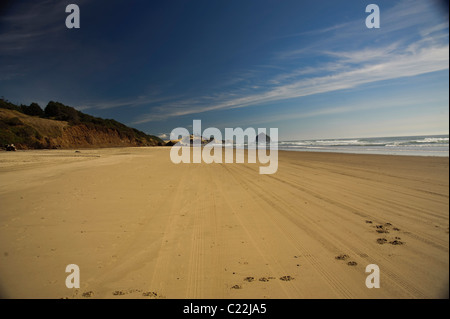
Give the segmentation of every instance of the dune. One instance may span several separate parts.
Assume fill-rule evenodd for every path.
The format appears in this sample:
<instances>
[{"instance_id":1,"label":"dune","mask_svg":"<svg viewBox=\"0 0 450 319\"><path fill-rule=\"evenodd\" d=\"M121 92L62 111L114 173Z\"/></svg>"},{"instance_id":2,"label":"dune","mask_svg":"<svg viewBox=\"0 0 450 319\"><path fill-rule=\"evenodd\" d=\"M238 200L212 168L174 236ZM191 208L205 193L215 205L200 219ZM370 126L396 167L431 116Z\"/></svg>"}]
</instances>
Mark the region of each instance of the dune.
<instances>
[{"instance_id":1,"label":"dune","mask_svg":"<svg viewBox=\"0 0 450 319\"><path fill-rule=\"evenodd\" d=\"M270 298L447 298L449 277L449 159L440 157L391 156L301 152L279 152L278 172L271 175L258 175L259 164L173 164L169 158L170 147L67 150L37 150L0 153L0 295L4 298L232 298ZM80 288L67 288L65 282L68 275L65 271L68 264L77 264L80 270ZM367 265L378 265L380 272L380 289L366 287Z\"/></svg>"}]
</instances>

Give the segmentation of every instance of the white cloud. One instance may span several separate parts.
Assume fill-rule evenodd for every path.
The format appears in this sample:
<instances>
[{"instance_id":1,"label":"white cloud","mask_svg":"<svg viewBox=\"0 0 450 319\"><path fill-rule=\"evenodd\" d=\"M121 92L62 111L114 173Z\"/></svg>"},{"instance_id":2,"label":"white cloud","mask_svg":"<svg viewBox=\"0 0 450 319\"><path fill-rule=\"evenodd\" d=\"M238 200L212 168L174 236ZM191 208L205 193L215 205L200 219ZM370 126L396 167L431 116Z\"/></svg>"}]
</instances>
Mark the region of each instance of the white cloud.
<instances>
[{"instance_id":1,"label":"white cloud","mask_svg":"<svg viewBox=\"0 0 450 319\"><path fill-rule=\"evenodd\" d=\"M365 84L420 75L449 69L448 23L443 23L436 19L436 11L430 3L414 0L406 0L400 2L389 10L382 10L382 25L376 36L367 41L367 30L364 25L364 18L329 27L296 35L287 35L291 37L309 35L318 37L307 46L282 52L275 55L271 64L263 66L266 70L269 66L278 72L271 72L272 77L256 81L245 81L242 76L238 78L243 84L240 89L219 94L172 101L151 109L153 113L139 117L134 124L137 124L175 117L217 110L232 109L273 102L346 89L352 89ZM290 68L297 61L312 56L327 63ZM252 89L256 84L258 89Z\"/></svg>"},{"instance_id":2,"label":"white cloud","mask_svg":"<svg viewBox=\"0 0 450 319\"><path fill-rule=\"evenodd\" d=\"M209 98L207 105L197 105L206 102L199 99L192 101L183 101L170 107L164 107L166 113L160 114L153 113L138 120L135 124L143 123L161 119L216 110L238 108L259 104L301 97L316 94L330 92L338 90L355 88L363 84L418 75L438 71L449 69L449 44L442 46L415 48L411 53L411 48L393 53L395 46L389 46L385 48L379 48L374 55L380 57L384 55L384 59L371 63L372 57L365 55L366 49L360 51L335 53L338 59L346 60L345 69L342 65L340 71L334 72L336 68L332 64L329 74L324 76L315 76L297 79L298 75L290 76L296 79L287 84L276 85L265 92L226 99L223 94L216 104ZM355 57L359 63L366 62L361 65L354 66L351 57ZM285 78L290 78L288 73Z\"/></svg>"}]
</instances>

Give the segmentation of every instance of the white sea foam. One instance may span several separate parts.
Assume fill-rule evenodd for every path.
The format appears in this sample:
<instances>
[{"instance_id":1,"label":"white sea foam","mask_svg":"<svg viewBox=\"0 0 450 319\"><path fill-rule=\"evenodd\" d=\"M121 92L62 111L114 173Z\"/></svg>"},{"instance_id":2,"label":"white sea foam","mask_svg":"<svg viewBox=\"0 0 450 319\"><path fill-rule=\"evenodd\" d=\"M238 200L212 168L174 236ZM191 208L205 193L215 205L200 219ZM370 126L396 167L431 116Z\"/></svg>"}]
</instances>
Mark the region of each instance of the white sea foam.
<instances>
[{"instance_id":1,"label":"white sea foam","mask_svg":"<svg viewBox=\"0 0 450 319\"><path fill-rule=\"evenodd\" d=\"M315 150L337 152L388 154L421 155L436 156L449 156L449 137L444 135L438 135L434 136L420 136L370 138L338 139L295 140L279 142L279 150L302 151Z\"/></svg>"}]
</instances>

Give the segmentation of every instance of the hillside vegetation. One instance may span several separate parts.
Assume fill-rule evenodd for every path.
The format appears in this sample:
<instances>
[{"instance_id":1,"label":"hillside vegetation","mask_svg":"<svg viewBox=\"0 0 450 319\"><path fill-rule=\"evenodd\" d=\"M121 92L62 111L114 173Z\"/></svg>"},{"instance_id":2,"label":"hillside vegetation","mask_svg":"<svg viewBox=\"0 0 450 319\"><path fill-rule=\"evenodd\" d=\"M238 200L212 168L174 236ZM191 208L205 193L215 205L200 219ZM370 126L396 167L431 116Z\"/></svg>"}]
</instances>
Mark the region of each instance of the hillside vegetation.
<instances>
[{"instance_id":1,"label":"hillside vegetation","mask_svg":"<svg viewBox=\"0 0 450 319\"><path fill-rule=\"evenodd\" d=\"M4 99L0 99L0 145L15 144L18 149L42 149L94 147L144 146L150 146L165 145L161 139L125 125L115 120L95 117L84 113L58 102L50 101L44 110L36 103L28 105L16 105Z\"/></svg>"}]
</instances>

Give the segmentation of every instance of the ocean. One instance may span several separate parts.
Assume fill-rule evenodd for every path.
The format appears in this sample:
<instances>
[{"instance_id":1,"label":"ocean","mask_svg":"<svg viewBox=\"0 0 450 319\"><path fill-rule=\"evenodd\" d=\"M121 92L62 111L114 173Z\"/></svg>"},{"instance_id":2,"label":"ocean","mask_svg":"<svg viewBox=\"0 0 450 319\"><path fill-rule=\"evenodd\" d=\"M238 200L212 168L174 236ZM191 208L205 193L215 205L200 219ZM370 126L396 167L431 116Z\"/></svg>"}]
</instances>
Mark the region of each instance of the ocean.
<instances>
[{"instance_id":1,"label":"ocean","mask_svg":"<svg viewBox=\"0 0 450 319\"><path fill-rule=\"evenodd\" d=\"M396 155L433 156L438 156L449 157L449 135L434 135L430 136L412 136L390 137L357 138L341 139L315 139L303 140L279 141L279 150L294 151L336 152L341 153L375 154Z\"/></svg>"}]
</instances>

